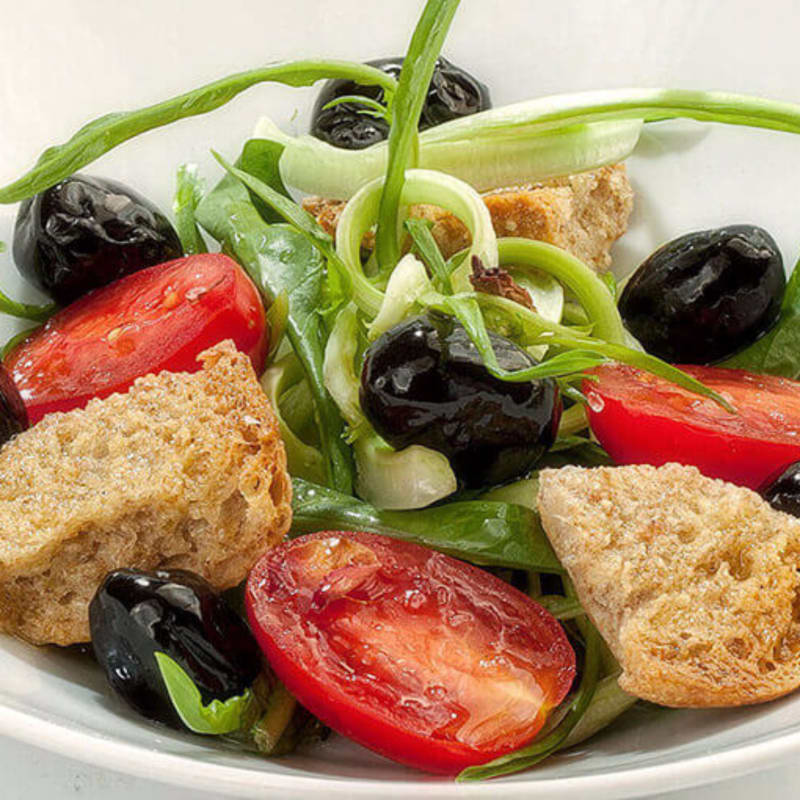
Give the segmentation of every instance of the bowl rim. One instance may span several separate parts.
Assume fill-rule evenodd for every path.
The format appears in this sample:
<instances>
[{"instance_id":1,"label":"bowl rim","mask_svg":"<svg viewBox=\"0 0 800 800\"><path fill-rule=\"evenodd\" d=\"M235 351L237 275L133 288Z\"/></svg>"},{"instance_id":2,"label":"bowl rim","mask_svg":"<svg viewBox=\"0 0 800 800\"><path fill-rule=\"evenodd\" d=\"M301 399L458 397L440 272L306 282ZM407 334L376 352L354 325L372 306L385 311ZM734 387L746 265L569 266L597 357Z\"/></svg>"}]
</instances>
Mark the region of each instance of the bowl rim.
<instances>
[{"instance_id":1,"label":"bowl rim","mask_svg":"<svg viewBox=\"0 0 800 800\"><path fill-rule=\"evenodd\" d=\"M67 725L0 704L0 734L50 752L99 767L158 782L208 792L226 792L232 797L263 798L265 791L341 798L408 797L411 792L421 800L436 800L455 797L483 798L496 797L500 786L503 797L512 800L553 798L555 791L562 800L585 800L587 792L601 790L605 799L638 797L683 789L737 777L778 765L800 750L800 728L747 744L725 748L676 761L650 766L625 768L618 771L582 776L538 779L533 772L530 778L501 783L497 780L479 783L457 784L450 779L416 780L385 780L295 775L208 763L185 756L165 753L91 732L76 732Z\"/></svg>"}]
</instances>

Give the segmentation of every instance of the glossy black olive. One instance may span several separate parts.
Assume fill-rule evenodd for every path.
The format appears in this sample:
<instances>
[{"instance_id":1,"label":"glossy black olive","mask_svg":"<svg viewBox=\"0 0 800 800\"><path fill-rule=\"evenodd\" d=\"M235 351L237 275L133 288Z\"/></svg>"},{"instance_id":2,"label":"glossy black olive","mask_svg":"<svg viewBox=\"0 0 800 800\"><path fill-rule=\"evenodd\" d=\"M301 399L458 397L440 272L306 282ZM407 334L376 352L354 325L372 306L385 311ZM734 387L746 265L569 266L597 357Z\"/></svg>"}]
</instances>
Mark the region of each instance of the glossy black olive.
<instances>
[{"instance_id":1,"label":"glossy black olive","mask_svg":"<svg viewBox=\"0 0 800 800\"><path fill-rule=\"evenodd\" d=\"M476 488L506 482L528 472L554 441L561 410L557 385L550 379L515 384L491 376L464 328L451 317L430 314L408 320L384 333L367 351L361 377L360 401L363 411L378 433L397 450L416 443L445 453L464 488ZM525 369L536 363L529 354L504 337L489 334L500 365L507 370Z\"/></svg>"},{"instance_id":2,"label":"glossy black olive","mask_svg":"<svg viewBox=\"0 0 800 800\"><path fill-rule=\"evenodd\" d=\"M687 234L661 247L642 263L625 287L619 301L619 310L627 328L649 352L665 360L678 363L707 364L722 360L755 341L767 331L777 320L786 283L782 257L773 238L761 228L749 225L736 225Z\"/></svg>"},{"instance_id":3,"label":"glossy black olive","mask_svg":"<svg viewBox=\"0 0 800 800\"><path fill-rule=\"evenodd\" d=\"M324 106L338 97L356 95L368 97L381 103L385 102L383 88L358 84L352 81L339 79L326 82L318 95L312 114L311 134L335 146L350 149L360 149L384 140L388 137L389 126L385 121L359 112L364 110L365 106L347 102L325 110ZM487 87L464 70L440 56L435 66L427 97L422 110L419 127L423 130L450 120L491 108L490 94ZM395 78L399 76L403 61L402 57L375 59L366 63L384 70Z\"/></svg>"},{"instance_id":4,"label":"glossy black olive","mask_svg":"<svg viewBox=\"0 0 800 800\"><path fill-rule=\"evenodd\" d=\"M775 509L800 518L800 462L795 462L781 472L776 478L768 480L760 491L765 500Z\"/></svg>"},{"instance_id":5,"label":"glossy black olive","mask_svg":"<svg viewBox=\"0 0 800 800\"><path fill-rule=\"evenodd\" d=\"M28 427L29 423L27 412L24 403L14 382L4 367L0 364L0 446Z\"/></svg>"},{"instance_id":6,"label":"glossy black olive","mask_svg":"<svg viewBox=\"0 0 800 800\"><path fill-rule=\"evenodd\" d=\"M89 291L144 268L180 257L183 253L177 234L167 219L152 203L130 188L116 181L76 174L22 203L15 224L13 254L20 273L62 305L66 305Z\"/></svg>"},{"instance_id":7,"label":"glossy black olive","mask_svg":"<svg viewBox=\"0 0 800 800\"><path fill-rule=\"evenodd\" d=\"M92 600L89 610L92 643L95 655L113 689L133 708L147 718L181 729L183 725L170 699L154 656L155 651L165 653L184 669L200 691L204 704L240 695L251 685L261 669L260 650L246 624L208 582L196 574L181 570L145 572L123 568L108 574Z\"/></svg>"}]
</instances>

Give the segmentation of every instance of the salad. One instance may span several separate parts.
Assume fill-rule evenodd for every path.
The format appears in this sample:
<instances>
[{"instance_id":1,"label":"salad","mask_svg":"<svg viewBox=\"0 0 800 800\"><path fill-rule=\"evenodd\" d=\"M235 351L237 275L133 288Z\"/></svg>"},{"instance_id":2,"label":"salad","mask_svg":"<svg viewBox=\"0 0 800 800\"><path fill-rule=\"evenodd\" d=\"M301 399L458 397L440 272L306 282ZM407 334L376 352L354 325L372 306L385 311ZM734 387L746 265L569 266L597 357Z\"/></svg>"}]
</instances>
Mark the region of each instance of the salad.
<instances>
[{"instance_id":1,"label":"salad","mask_svg":"<svg viewBox=\"0 0 800 800\"><path fill-rule=\"evenodd\" d=\"M37 644L90 643L115 695L148 720L199 735L225 737L245 751L275 758L338 733L401 763L467 782L521 771L606 729L640 699L671 706L703 707L763 702L800 687L796 616L800 537L800 272L786 274L782 254L766 229L738 222L713 230L684 232L652 253L623 284L610 274L610 246L625 230L633 199L623 164L644 127L677 117L800 133L800 106L717 91L622 89L546 97L493 108L489 86L441 54L458 0L427 0L404 57L364 63L321 59L285 62L239 73L152 106L94 119L0 192L0 203L19 203L12 256L20 273L53 300L45 306L24 304L0 294L0 310L32 324L3 347L0 376L0 471L8 496L0 496L0 629ZM179 166L172 219L130 186L81 172L100 156L141 133L214 110L259 82L306 86L321 82L309 135L291 136L265 116L237 155L214 152L220 173L209 183L191 163ZM36 497L63 498L42 517L30 510ZM708 586L727 586L734 620ZM34 460L43 451L61 470L56 479ZM60 582L65 588L52 603L37 593ZM119 532L136 543L106 546ZM132 471L105 483L110 467ZM152 462L140 447L158 441Z\"/></svg>"}]
</instances>

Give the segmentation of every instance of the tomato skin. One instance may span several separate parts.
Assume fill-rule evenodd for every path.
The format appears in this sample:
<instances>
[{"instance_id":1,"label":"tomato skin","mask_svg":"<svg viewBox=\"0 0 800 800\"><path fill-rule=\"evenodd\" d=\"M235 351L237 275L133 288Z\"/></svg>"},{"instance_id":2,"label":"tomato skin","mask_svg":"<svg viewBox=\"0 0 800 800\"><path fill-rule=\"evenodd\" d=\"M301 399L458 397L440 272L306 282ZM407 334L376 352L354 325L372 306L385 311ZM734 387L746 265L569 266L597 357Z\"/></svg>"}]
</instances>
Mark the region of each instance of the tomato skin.
<instances>
[{"instance_id":1,"label":"tomato skin","mask_svg":"<svg viewBox=\"0 0 800 800\"><path fill-rule=\"evenodd\" d=\"M558 621L527 596L488 573L421 546L370 533L322 532L300 537L271 550L253 567L247 582L245 602L251 627L271 667L303 706L340 733L389 758L430 772L453 774L470 765L483 763L528 743L543 726L548 712L565 698L575 676L575 655Z\"/></svg>"},{"instance_id":2,"label":"tomato skin","mask_svg":"<svg viewBox=\"0 0 800 800\"><path fill-rule=\"evenodd\" d=\"M257 372L263 368L268 345L265 312L256 288L235 261L222 254L204 254L185 257L141 270L90 293L60 311L7 355L4 363L15 382L25 403L32 425L46 414L85 406L90 399L126 391L137 377L162 371L198 371L197 355L224 339L232 339L239 350L249 355Z\"/></svg>"},{"instance_id":3,"label":"tomato skin","mask_svg":"<svg viewBox=\"0 0 800 800\"><path fill-rule=\"evenodd\" d=\"M598 380L586 380L582 388L588 400L587 411L592 432L617 464L650 464L656 466L671 462L696 466L703 474L756 490L771 476L789 464L800 459L800 382L782 378L717 367L685 366L678 367L723 395L739 412L734 416L710 400L702 398L664 380L625 365L611 364L592 369Z\"/></svg>"}]
</instances>

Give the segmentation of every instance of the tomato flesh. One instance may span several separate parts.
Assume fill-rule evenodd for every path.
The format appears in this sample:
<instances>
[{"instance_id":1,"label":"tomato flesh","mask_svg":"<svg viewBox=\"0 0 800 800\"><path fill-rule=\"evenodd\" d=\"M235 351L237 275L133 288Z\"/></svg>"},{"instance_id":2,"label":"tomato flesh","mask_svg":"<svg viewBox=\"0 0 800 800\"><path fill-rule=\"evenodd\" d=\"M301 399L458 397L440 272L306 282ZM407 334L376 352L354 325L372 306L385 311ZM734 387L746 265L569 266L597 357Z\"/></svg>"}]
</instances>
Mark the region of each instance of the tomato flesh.
<instances>
[{"instance_id":1,"label":"tomato flesh","mask_svg":"<svg viewBox=\"0 0 800 800\"><path fill-rule=\"evenodd\" d=\"M777 471L800 458L800 382L778 377L716 367L680 366L682 370L718 392L736 408L738 414L730 414L715 403L650 374L625 365L604 365L593 370L597 380L585 380L583 389L588 401L587 411L592 432L616 463L661 465L670 462L693 465L706 475L755 489Z\"/></svg>"},{"instance_id":2,"label":"tomato flesh","mask_svg":"<svg viewBox=\"0 0 800 800\"><path fill-rule=\"evenodd\" d=\"M273 549L253 568L247 583L246 604L251 626L272 668L300 702L333 729L390 758L421 769L449 774L511 751L529 742L543 726L549 711L565 697L575 676L575 655L558 621L524 594L486 572L420 546L368 533L324 532L304 536Z\"/></svg>"},{"instance_id":3,"label":"tomato flesh","mask_svg":"<svg viewBox=\"0 0 800 800\"><path fill-rule=\"evenodd\" d=\"M200 368L198 354L224 339L232 339L239 350L249 355L257 372L263 367L268 341L264 308L252 282L232 259L220 254L205 254L186 257L142 270L88 294L55 314L48 322L10 352L4 363L19 389L32 425L47 413L85 406L89 399L126 391L137 377L162 371L194 371Z\"/></svg>"}]
</instances>

